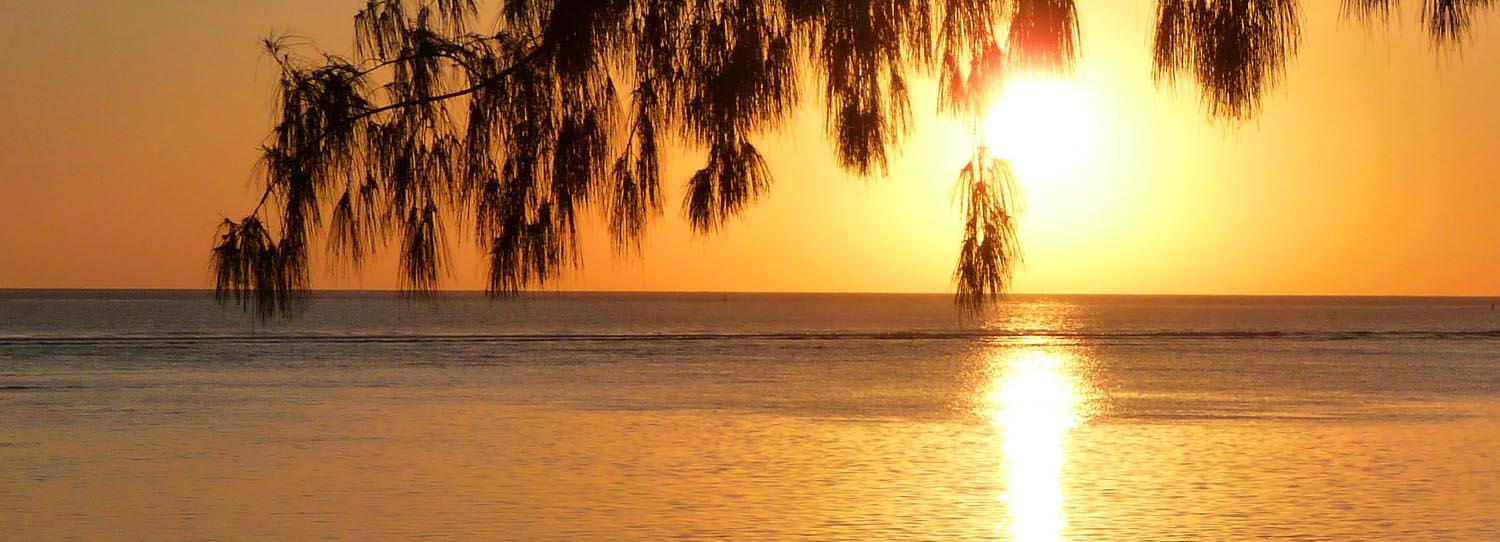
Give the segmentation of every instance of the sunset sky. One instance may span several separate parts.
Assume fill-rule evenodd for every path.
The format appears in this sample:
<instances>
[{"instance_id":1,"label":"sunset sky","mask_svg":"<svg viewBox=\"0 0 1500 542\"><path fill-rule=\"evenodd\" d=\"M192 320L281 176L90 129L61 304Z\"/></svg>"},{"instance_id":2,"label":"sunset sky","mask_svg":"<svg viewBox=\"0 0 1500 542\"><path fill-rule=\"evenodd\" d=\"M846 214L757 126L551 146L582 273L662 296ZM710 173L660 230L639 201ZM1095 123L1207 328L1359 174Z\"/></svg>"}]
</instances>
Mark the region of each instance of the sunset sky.
<instances>
[{"instance_id":1,"label":"sunset sky","mask_svg":"<svg viewBox=\"0 0 1500 542\"><path fill-rule=\"evenodd\" d=\"M1026 261L1016 277L1015 291L1040 293L1207 294L1500 295L1500 18L1490 9L1461 55L1434 52L1416 21L1414 1L1388 31L1341 21L1336 1L1306 2L1302 50L1256 120L1242 125L1214 124L1205 117L1190 84L1158 89L1151 80L1149 51L1154 1L1080 0L1083 57L1072 83L1017 83L1007 111L1020 119L998 133L1000 141L1025 142L1016 159L1027 201L1020 234ZM264 1L132 0L61 3L23 0L7 3L0 36L0 288L211 288L207 262L215 226L223 217L241 218L260 195L251 175L258 145L270 126L272 69L256 41L272 31L308 36L325 48L345 53L351 41L351 18L363 1ZM559 285L563 289L635 290L949 292L960 230L950 188L971 147L960 124L937 117L930 83L914 93L918 124L886 178L857 179L837 169L814 101L788 130L760 140L776 179L770 196L715 236L695 239L678 212L682 184L702 160L701 150L671 153L666 175L667 210L648 235L645 258L615 259L597 226L585 240L585 267ZM482 289L484 273L479 250L466 241L450 250L455 263L445 288ZM386 258L355 278L318 272L314 287L386 289L396 284ZM1012 134L1047 107L1064 107L1065 127L1020 140Z\"/></svg>"}]
</instances>

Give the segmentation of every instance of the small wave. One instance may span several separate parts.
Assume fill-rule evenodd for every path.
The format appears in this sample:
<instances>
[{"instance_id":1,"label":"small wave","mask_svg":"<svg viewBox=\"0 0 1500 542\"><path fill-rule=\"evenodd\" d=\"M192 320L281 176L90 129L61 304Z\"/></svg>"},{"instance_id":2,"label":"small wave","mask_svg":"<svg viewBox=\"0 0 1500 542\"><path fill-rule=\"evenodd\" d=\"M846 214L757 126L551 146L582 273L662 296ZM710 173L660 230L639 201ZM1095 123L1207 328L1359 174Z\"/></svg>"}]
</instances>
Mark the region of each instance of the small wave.
<instances>
[{"instance_id":1,"label":"small wave","mask_svg":"<svg viewBox=\"0 0 1500 542\"><path fill-rule=\"evenodd\" d=\"M84 386L74 385L58 385L54 386L40 385L0 385L0 391L43 391L66 390L84 389Z\"/></svg>"}]
</instances>

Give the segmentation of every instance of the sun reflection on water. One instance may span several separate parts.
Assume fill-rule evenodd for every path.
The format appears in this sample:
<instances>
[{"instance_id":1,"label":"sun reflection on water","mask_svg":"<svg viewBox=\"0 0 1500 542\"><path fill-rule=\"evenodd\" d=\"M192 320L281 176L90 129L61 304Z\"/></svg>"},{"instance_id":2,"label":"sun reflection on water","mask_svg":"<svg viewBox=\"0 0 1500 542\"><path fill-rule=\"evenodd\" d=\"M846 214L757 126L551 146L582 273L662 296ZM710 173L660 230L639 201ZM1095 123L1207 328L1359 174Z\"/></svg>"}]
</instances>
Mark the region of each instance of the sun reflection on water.
<instances>
[{"instance_id":1,"label":"sun reflection on water","mask_svg":"<svg viewBox=\"0 0 1500 542\"><path fill-rule=\"evenodd\" d=\"M990 420L1000 431L1006 468L1006 490L1002 498L1010 513L1004 530L1017 542L1056 542L1064 540L1065 515L1063 510L1064 496L1061 477L1065 459L1065 444L1068 433L1083 420L1081 384L1076 374L1072 356L1063 353L1041 349L1025 349L996 360L991 368L994 375L985 399Z\"/></svg>"}]
</instances>

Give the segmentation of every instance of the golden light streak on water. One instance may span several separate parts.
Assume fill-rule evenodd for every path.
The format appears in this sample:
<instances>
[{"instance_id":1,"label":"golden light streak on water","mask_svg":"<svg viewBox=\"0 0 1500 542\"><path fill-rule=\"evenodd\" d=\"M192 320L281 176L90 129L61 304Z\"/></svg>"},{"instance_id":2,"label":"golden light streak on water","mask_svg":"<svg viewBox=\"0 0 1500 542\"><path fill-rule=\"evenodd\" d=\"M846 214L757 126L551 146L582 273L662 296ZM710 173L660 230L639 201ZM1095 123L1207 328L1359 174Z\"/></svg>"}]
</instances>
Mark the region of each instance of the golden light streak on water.
<instances>
[{"instance_id":1,"label":"golden light streak on water","mask_svg":"<svg viewBox=\"0 0 1500 542\"><path fill-rule=\"evenodd\" d=\"M1082 388L1074 370L1072 357L1062 353L1039 349L1024 349L1002 357L991 370L995 377L986 397L991 421L999 429L1002 438L1007 490L1000 498L1007 504L1008 516L1004 530L1015 542L1062 542L1066 521L1061 477L1065 459L1065 444L1068 433L1082 421Z\"/></svg>"}]
</instances>

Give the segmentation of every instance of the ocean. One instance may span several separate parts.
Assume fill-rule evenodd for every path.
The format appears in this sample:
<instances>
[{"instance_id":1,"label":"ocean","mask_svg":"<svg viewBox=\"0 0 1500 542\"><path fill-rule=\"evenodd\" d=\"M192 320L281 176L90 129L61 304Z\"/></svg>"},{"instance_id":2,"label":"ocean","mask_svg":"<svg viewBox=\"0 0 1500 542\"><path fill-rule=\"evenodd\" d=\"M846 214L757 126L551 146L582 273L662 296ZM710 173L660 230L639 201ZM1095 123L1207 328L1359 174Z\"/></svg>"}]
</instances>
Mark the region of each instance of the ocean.
<instances>
[{"instance_id":1,"label":"ocean","mask_svg":"<svg viewBox=\"0 0 1500 542\"><path fill-rule=\"evenodd\" d=\"M541 293L496 302L476 293L447 293L416 301L378 292L316 293L296 320L260 324L236 309L221 309L206 291L0 291L0 539L8 541L267 540L815 540L1218 541L1223 539L1500 541L1500 312L1491 298L1014 296L980 319L961 318L944 295Z\"/></svg>"}]
</instances>

